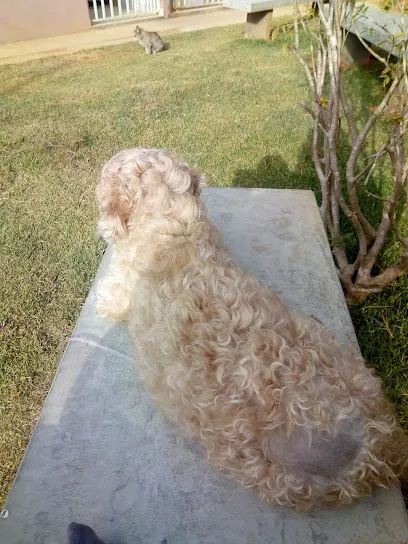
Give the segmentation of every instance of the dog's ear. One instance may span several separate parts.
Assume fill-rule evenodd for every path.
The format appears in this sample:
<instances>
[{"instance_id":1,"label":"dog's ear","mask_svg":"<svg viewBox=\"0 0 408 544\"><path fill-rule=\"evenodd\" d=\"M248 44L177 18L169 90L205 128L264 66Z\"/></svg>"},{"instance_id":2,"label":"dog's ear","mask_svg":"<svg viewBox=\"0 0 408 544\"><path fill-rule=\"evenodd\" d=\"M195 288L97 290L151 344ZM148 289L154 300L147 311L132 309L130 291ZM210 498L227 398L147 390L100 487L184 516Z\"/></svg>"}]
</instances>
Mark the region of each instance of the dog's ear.
<instances>
[{"instance_id":1,"label":"dog's ear","mask_svg":"<svg viewBox=\"0 0 408 544\"><path fill-rule=\"evenodd\" d=\"M129 162L123 159L126 152L122 152L114 157L103 166L101 178L96 188L96 196L100 213L100 217L98 223L98 233L107 241L116 241L124 237L128 234L130 217L133 211L142 197L142 191L140 178L143 173L149 164L140 157L136 160Z\"/></svg>"},{"instance_id":2,"label":"dog's ear","mask_svg":"<svg viewBox=\"0 0 408 544\"><path fill-rule=\"evenodd\" d=\"M165 182L176 194L190 193L194 196L199 197L201 190L206 184L206 180L205 176L198 173L187 164L182 161L175 155L167 150L163 150L160 154L158 163L156 167L162 174Z\"/></svg>"},{"instance_id":3,"label":"dog's ear","mask_svg":"<svg viewBox=\"0 0 408 544\"><path fill-rule=\"evenodd\" d=\"M192 191L194 195L195 196L199 197L202 189L206 187L207 183L207 181L206 176L202 174L198 174L197 172L193 171L192 174Z\"/></svg>"}]
</instances>

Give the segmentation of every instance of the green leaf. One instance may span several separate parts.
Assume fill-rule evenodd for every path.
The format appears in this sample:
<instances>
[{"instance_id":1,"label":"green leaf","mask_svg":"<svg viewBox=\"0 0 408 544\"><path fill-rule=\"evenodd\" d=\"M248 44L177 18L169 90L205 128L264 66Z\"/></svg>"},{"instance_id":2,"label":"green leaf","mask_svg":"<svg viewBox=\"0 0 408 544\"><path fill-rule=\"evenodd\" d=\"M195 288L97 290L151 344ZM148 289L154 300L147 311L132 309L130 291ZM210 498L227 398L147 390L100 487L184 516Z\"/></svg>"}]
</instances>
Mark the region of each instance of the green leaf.
<instances>
[{"instance_id":1,"label":"green leaf","mask_svg":"<svg viewBox=\"0 0 408 544\"><path fill-rule=\"evenodd\" d=\"M397 122L401 122L404 120L404 116L402 112L400 111L392 111L389 115L390 120Z\"/></svg>"},{"instance_id":2,"label":"green leaf","mask_svg":"<svg viewBox=\"0 0 408 544\"><path fill-rule=\"evenodd\" d=\"M388 39L384 40L383 40L377 44L376 45L377 48L379 48L385 43L390 43L390 40Z\"/></svg>"}]
</instances>

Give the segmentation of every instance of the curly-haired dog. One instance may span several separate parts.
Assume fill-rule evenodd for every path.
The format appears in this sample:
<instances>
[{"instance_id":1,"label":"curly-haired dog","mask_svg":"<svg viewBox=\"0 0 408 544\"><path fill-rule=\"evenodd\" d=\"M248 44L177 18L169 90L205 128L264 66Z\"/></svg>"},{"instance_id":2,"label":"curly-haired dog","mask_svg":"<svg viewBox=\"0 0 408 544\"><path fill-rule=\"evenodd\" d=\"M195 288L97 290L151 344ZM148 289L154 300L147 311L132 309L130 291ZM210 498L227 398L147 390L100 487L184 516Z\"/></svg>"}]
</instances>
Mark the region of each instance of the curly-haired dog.
<instances>
[{"instance_id":1,"label":"curly-haired dog","mask_svg":"<svg viewBox=\"0 0 408 544\"><path fill-rule=\"evenodd\" d=\"M279 297L234 263L198 199L205 180L181 160L165 151L152 149L132 149L118 153L104 167L96 192L100 213L99 232L114 248L110 270L99 286L97 307L100 314L116 320L128 320L143 382L167 417L188 428L207 450L210 461L227 472L243 486L256 488L261 499L306 510L315 507L350 503L379 486L395 483L404 468L407 443L376 378L356 352L342 345L315 320L290 313Z\"/></svg>"}]
</instances>

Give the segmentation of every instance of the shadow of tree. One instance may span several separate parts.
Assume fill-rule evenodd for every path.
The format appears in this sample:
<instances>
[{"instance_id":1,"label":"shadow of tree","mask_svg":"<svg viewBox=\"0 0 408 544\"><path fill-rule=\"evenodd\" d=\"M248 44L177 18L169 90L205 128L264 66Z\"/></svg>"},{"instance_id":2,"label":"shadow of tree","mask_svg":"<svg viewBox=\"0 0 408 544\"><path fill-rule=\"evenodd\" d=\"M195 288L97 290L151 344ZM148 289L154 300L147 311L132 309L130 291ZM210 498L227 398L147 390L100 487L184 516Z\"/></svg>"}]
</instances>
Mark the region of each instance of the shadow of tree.
<instances>
[{"instance_id":1,"label":"shadow of tree","mask_svg":"<svg viewBox=\"0 0 408 544\"><path fill-rule=\"evenodd\" d=\"M312 159L313 129L311 128L298 154L295 166L289 166L288 162L284 157L284 152L267 155L261 159L255 168L240 169L235 172L232 182L233 186L248 187L297 189L308 189L314 192L318 205L321 201L321 190ZM355 121L358 127L362 127L372 113L369 108L380 101L381 86L378 82L378 67L362 70L358 68L354 68L348 71L347 77L350 94L350 104L355 114ZM342 176L343 193L347 202L346 166L352 149L346 119L342 116L340 123L338 154L338 160ZM361 208L364 214L374 227L381 221L384 202L365 193L363 188L357 188ZM366 189L380 196L385 196L387 191L387 179L391 182L390 167L386 158L379 162L375 172L371 177ZM341 228L345 245L350 260L354 260L358 251L358 241L354 228L340 210ZM383 129L374 125L374 129L370 133L361 158L368 157L379 150L380 143ZM357 172L361 170L368 163L361 159Z\"/></svg>"},{"instance_id":2,"label":"shadow of tree","mask_svg":"<svg viewBox=\"0 0 408 544\"><path fill-rule=\"evenodd\" d=\"M315 172L311 152L311 141L312 133L310 137L303 147L296 165L291 169L281 154L273 154L267 155L261 159L255 168L240 169L235 172L234 177L231 183L233 186L246 187L301 189L310 189L314 191L319 198L320 192L320 187Z\"/></svg>"}]
</instances>

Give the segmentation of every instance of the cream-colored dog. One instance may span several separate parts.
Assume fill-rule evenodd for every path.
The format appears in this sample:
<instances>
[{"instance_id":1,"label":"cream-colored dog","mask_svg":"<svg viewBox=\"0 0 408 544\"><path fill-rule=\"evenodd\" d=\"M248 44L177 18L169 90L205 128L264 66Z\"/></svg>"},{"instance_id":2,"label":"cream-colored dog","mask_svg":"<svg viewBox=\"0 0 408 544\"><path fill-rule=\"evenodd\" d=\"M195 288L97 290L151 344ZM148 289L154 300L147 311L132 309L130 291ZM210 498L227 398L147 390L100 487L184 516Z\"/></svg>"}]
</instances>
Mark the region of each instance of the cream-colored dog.
<instances>
[{"instance_id":1,"label":"cream-colored dog","mask_svg":"<svg viewBox=\"0 0 408 544\"><path fill-rule=\"evenodd\" d=\"M114 246L110 270L99 286L98 311L109 319L128 320L142 379L157 403L170 420L187 427L207 450L209 459L245 487L255 488L262 499L304 510L329 505L349 503L371 492L376 486L393 484L402 473L406 459L407 443L377 380L357 353L337 342L333 335L312 319L290 313L279 297L234 263L198 199L205 180L181 160L165 151L153 149L132 149L118 153L104 167L96 192L100 211L99 233Z\"/></svg>"}]
</instances>

